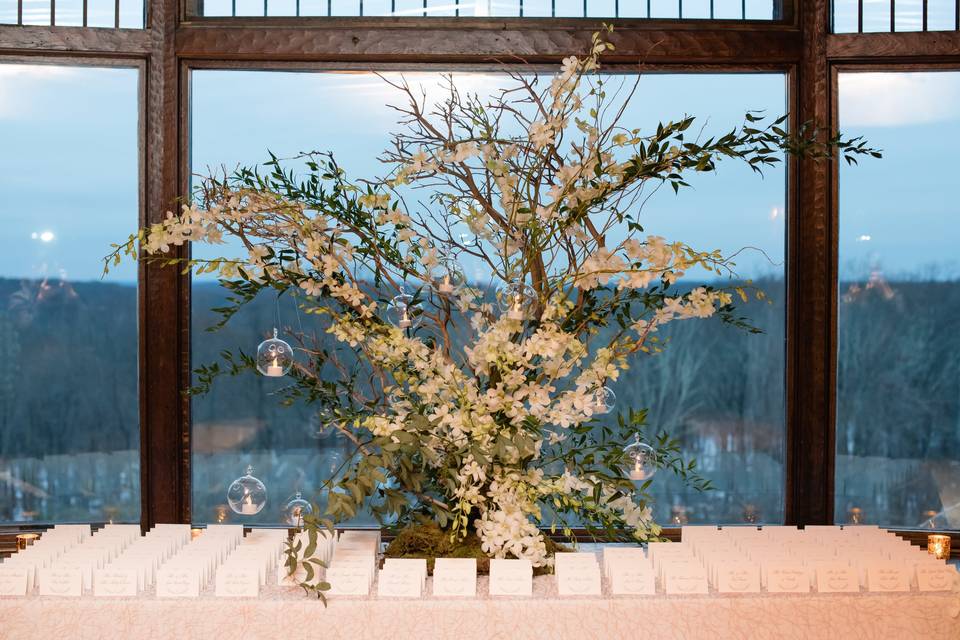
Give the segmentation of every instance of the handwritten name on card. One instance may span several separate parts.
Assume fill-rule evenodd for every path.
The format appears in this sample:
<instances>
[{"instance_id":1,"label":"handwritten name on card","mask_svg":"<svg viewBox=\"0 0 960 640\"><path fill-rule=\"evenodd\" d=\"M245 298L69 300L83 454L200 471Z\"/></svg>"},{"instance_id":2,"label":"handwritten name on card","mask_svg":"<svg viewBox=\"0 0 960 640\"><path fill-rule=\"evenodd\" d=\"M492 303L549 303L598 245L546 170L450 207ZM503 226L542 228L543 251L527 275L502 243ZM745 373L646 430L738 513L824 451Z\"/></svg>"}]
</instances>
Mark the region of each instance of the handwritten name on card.
<instances>
[{"instance_id":1,"label":"handwritten name on card","mask_svg":"<svg viewBox=\"0 0 960 640\"><path fill-rule=\"evenodd\" d=\"M817 587L818 592L823 593L833 593L856 592L860 591L859 575L857 570L848 566L843 566L835 565L833 566L821 566L816 569Z\"/></svg>"},{"instance_id":2,"label":"handwritten name on card","mask_svg":"<svg viewBox=\"0 0 960 640\"><path fill-rule=\"evenodd\" d=\"M26 596L28 590L30 569L23 567L0 566L0 596Z\"/></svg>"},{"instance_id":3,"label":"handwritten name on card","mask_svg":"<svg viewBox=\"0 0 960 640\"><path fill-rule=\"evenodd\" d=\"M415 569L411 570L404 568L392 568L379 571L378 588L378 595L384 597L412 597L416 598L422 596L422 580L419 571Z\"/></svg>"},{"instance_id":4,"label":"handwritten name on card","mask_svg":"<svg viewBox=\"0 0 960 640\"><path fill-rule=\"evenodd\" d=\"M223 567L217 571L215 582L215 596L220 597L259 597L260 576L257 568L248 566L231 568Z\"/></svg>"},{"instance_id":5,"label":"handwritten name on card","mask_svg":"<svg viewBox=\"0 0 960 640\"><path fill-rule=\"evenodd\" d=\"M766 569L766 583L767 591L773 593L806 593L810 591L810 573L800 565L777 565L771 564Z\"/></svg>"},{"instance_id":6,"label":"handwritten name on card","mask_svg":"<svg viewBox=\"0 0 960 640\"><path fill-rule=\"evenodd\" d=\"M330 585L330 589L326 594L333 596L364 596L369 594L370 584L370 572L364 567L332 567L326 571L326 580Z\"/></svg>"},{"instance_id":7,"label":"handwritten name on card","mask_svg":"<svg viewBox=\"0 0 960 640\"><path fill-rule=\"evenodd\" d=\"M594 561L593 566L586 566L582 567L572 566L565 567L557 576L559 596L582 596L586 595L597 596L601 595L601 577L599 568Z\"/></svg>"},{"instance_id":8,"label":"handwritten name on card","mask_svg":"<svg viewBox=\"0 0 960 640\"><path fill-rule=\"evenodd\" d=\"M39 593L43 596L58 596L79 597L82 593L83 577L81 568L49 568L41 569L39 573Z\"/></svg>"},{"instance_id":9,"label":"handwritten name on card","mask_svg":"<svg viewBox=\"0 0 960 640\"><path fill-rule=\"evenodd\" d=\"M905 568L898 566L876 566L867 568L867 586L869 591L874 592L903 592L910 591L910 586L911 580Z\"/></svg>"},{"instance_id":10,"label":"handwritten name on card","mask_svg":"<svg viewBox=\"0 0 960 640\"><path fill-rule=\"evenodd\" d=\"M156 593L158 597L199 597L200 585L200 578L198 570L184 569L167 569L161 568L156 575Z\"/></svg>"},{"instance_id":11,"label":"handwritten name on card","mask_svg":"<svg viewBox=\"0 0 960 640\"><path fill-rule=\"evenodd\" d=\"M939 566L933 565L917 565L916 570L917 582L919 591L948 591L952 589L957 578L958 572L951 567L943 565Z\"/></svg>"},{"instance_id":12,"label":"handwritten name on card","mask_svg":"<svg viewBox=\"0 0 960 640\"><path fill-rule=\"evenodd\" d=\"M490 564L489 594L495 596L532 596L532 564L527 560L491 559Z\"/></svg>"},{"instance_id":13,"label":"handwritten name on card","mask_svg":"<svg viewBox=\"0 0 960 640\"><path fill-rule=\"evenodd\" d=\"M614 565L610 567L611 588L613 595L655 595L656 589L655 576L650 566L646 564L638 564L633 566Z\"/></svg>"},{"instance_id":14,"label":"handwritten name on card","mask_svg":"<svg viewBox=\"0 0 960 640\"><path fill-rule=\"evenodd\" d=\"M435 571L433 581L433 595L443 597L472 597L476 595L476 572L457 570L448 570L439 572Z\"/></svg>"},{"instance_id":15,"label":"handwritten name on card","mask_svg":"<svg viewBox=\"0 0 960 640\"><path fill-rule=\"evenodd\" d=\"M108 568L95 571L94 577L94 597L137 597L140 579L138 571L133 568L126 569Z\"/></svg>"},{"instance_id":16,"label":"handwritten name on card","mask_svg":"<svg viewBox=\"0 0 960 640\"><path fill-rule=\"evenodd\" d=\"M727 565L719 568L717 571L717 591L721 593L757 593L761 591L760 574L759 567L755 565L737 566L731 566Z\"/></svg>"},{"instance_id":17,"label":"handwritten name on card","mask_svg":"<svg viewBox=\"0 0 960 640\"><path fill-rule=\"evenodd\" d=\"M664 575L666 593L675 595L682 594L686 595L693 594L708 594L708 589L707 572L702 568L682 567L666 568Z\"/></svg>"}]
</instances>

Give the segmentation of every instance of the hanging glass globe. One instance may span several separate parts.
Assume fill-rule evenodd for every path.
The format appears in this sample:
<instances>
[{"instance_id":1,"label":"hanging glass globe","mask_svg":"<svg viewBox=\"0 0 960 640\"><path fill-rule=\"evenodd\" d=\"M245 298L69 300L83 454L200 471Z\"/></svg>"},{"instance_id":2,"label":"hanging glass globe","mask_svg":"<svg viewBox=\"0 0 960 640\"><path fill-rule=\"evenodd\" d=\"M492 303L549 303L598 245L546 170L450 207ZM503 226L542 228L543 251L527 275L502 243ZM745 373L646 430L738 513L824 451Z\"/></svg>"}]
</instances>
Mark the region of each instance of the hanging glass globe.
<instances>
[{"instance_id":1,"label":"hanging glass globe","mask_svg":"<svg viewBox=\"0 0 960 640\"><path fill-rule=\"evenodd\" d=\"M313 513L313 508L309 501L302 498L302 494L298 491L294 496L287 504L284 510L284 520L293 527L302 527L304 517Z\"/></svg>"},{"instance_id":2,"label":"hanging glass globe","mask_svg":"<svg viewBox=\"0 0 960 640\"><path fill-rule=\"evenodd\" d=\"M387 316L390 323L402 329L413 329L419 326L422 316L422 308L419 304L415 304L413 296L405 293L401 293L392 299L387 310Z\"/></svg>"},{"instance_id":3,"label":"hanging glass globe","mask_svg":"<svg viewBox=\"0 0 960 640\"><path fill-rule=\"evenodd\" d=\"M628 445L623 449L626 456L626 462L630 479L634 481L645 481L653 477L657 471L656 456L656 451L648 444L641 442L638 434L634 442Z\"/></svg>"},{"instance_id":4,"label":"hanging glass globe","mask_svg":"<svg viewBox=\"0 0 960 640\"><path fill-rule=\"evenodd\" d=\"M610 413L614 408L616 404L616 395L611 388L605 386L595 391L593 400L592 411L594 415L604 415Z\"/></svg>"},{"instance_id":5,"label":"hanging glass globe","mask_svg":"<svg viewBox=\"0 0 960 640\"><path fill-rule=\"evenodd\" d=\"M449 257L444 257L429 271L429 276L431 288L437 293L442 296L449 296L455 293L466 284L466 277L462 268L457 261Z\"/></svg>"},{"instance_id":6,"label":"hanging glass globe","mask_svg":"<svg viewBox=\"0 0 960 640\"><path fill-rule=\"evenodd\" d=\"M265 485L253 475L253 467L248 465L244 476L237 479L228 487L227 498L231 510L240 515L255 515L263 509L267 501L267 493Z\"/></svg>"},{"instance_id":7,"label":"hanging glass globe","mask_svg":"<svg viewBox=\"0 0 960 640\"><path fill-rule=\"evenodd\" d=\"M536 294L533 288L521 281L512 281L501 287L496 293L498 304L502 311L506 313L509 319L521 321L525 319L529 311L533 306L536 300Z\"/></svg>"},{"instance_id":8,"label":"hanging glass globe","mask_svg":"<svg viewBox=\"0 0 960 640\"><path fill-rule=\"evenodd\" d=\"M257 370L263 375L269 377L281 377L288 374L294 362L292 349L290 345L277 337L278 331L274 328L273 337L260 343L257 350Z\"/></svg>"}]
</instances>

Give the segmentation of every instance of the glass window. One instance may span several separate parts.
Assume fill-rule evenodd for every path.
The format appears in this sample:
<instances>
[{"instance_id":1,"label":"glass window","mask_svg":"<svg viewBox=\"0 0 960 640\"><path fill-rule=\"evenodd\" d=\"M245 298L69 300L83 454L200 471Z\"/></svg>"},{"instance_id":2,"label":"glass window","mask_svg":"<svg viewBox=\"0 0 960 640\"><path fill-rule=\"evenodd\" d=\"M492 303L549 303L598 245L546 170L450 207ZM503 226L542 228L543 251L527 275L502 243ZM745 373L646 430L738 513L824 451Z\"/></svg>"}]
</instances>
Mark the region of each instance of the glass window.
<instances>
[{"instance_id":1,"label":"glass window","mask_svg":"<svg viewBox=\"0 0 960 640\"><path fill-rule=\"evenodd\" d=\"M56 26L83 26L85 16L87 26L112 28L118 25L121 28L140 29L144 27L145 8L143 0L120 0L119 4L114 0L57 0L53 3L49 0L22 0L22 25L51 25L54 18ZM0 0L0 24L18 24L18 0Z\"/></svg>"},{"instance_id":2,"label":"glass window","mask_svg":"<svg viewBox=\"0 0 960 640\"><path fill-rule=\"evenodd\" d=\"M783 516L785 175L782 168L770 170L762 181L746 167L727 162L717 175L697 176L694 187L676 196L667 188L656 193L647 206L648 232L683 240L696 247L733 252L748 246L736 261L741 277L753 279L770 297L771 303L755 302L741 308L765 334L752 335L717 322L672 323L662 337L675 340L663 354L639 362L615 387L620 409L651 407L650 425L674 434L718 489L700 494L664 473L654 482L659 520L663 522L780 522ZM382 80L369 73L295 73L260 71L195 71L192 76L191 160L194 174L263 162L269 150L283 159L308 150L333 151L350 176L376 175L381 167L376 159L396 125L396 113L386 106L397 96ZM287 501L299 490L311 497L342 463L349 449L337 438L316 439L323 420L303 404L282 408L270 393L285 383L251 374L217 381L211 393L193 399L193 517L198 523L232 517L225 500L226 488L250 463L268 488L268 505L254 521L277 522ZM740 122L747 108L780 115L785 109L785 79L781 74L645 75L625 121L646 127L690 112L704 119L708 135ZM299 316L293 298L262 299L249 306L219 332L205 332L217 319L210 309L221 305L225 293L208 275L193 278L192 349L194 367L216 361L222 349L253 351L275 325L283 331L311 330L310 320ZM507 80L498 74L457 74L458 86L480 93L491 92ZM431 88L440 77L431 73L407 73L407 79ZM706 274L689 274L684 287L704 282ZM194 255L230 255L201 245ZM246 98L238 103L232 96L242 87Z\"/></svg>"},{"instance_id":3,"label":"glass window","mask_svg":"<svg viewBox=\"0 0 960 640\"><path fill-rule=\"evenodd\" d=\"M844 132L867 136L872 146L884 149L884 158L840 170L836 502L836 522L861 521L896 527L960 528L960 334L960 211L955 192L955 162L948 141L960 138L960 72L842 73L839 78L839 117Z\"/></svg>"},{"instance_id":4,"label":"glass window","mask_svg":"<svg viewBox=\"0 0 960 640\"><path fill-rule=\"evenodd\" d=\"M772 20L778 12L779 0L652 0L633 2L610 0L362 0L302 0L298 3L290 0L204 0L196 10L203 16L376 16L421 17L449 16L464 17L566 17L696 19Z\"/></svg>"},{"instance_id":5,"label":"glass window","mask_svg":"<svg viewBox=\"0 0 960 640\"><path fill-rule=\"evenodd\" d=\"M102 279L102 257L110 252L110 244L125 238L138 223L138 77L137 70L0 64L0 169L5 191L0 207L0 363L0 522L103 521L139 521L140 507L136 267L126 263Z\"/></svg>"}]
</instances>

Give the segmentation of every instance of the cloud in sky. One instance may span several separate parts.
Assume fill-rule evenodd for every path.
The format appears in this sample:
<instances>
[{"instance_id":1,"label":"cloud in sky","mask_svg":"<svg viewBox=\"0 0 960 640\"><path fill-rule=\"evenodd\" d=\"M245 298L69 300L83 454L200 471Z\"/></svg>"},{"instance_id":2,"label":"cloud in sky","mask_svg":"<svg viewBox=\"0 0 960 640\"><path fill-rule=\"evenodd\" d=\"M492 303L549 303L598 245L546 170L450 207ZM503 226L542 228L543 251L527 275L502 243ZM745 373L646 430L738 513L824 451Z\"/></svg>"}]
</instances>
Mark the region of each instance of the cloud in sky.
<instances>
[{"instance_id":1,"label":"cloud in sky","mask_svg":"<svg viewBox=\"0 0 960 640\"><path fill-rule=\"evenodd\" d=\"M853 126L891 127L930 124L960 119L960 72L919 72L907 73L873 72L867 73L842 73L839 80L840 98L840 123L845 130Z\"/></svg>"},{"instance_id":2,"label":"cloud in sky","mask_svg":"<svg viewBox=\"0 0 960 640\"><path fill-rule=\"evenodd\" d=\"M34 101L41 90L49 88L49 81L60 78L69 78L76 72L75 68L64 66L22 64L13 63L9 64L0 64L0 120L8 120L32 114Z\"/></svg>"}]
</instances>

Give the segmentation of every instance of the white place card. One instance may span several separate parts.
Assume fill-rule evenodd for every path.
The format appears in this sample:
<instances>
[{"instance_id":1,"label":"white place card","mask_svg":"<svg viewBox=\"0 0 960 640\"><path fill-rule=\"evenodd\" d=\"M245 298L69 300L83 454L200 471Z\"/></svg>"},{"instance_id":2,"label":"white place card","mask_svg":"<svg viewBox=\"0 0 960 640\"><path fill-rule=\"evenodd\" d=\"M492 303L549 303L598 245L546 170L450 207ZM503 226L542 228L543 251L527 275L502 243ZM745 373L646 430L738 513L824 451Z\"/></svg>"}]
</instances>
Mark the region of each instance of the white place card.
<instances>
[{"instance_id":1,"label":"white place card","mask_svg":"<svg viewBox=\"0 0 960 640\"><path fill-rule=\"evenodd\" d=\"M156 597L199 597L201 579L199 569L195 568L183 568L161 567L156 574Z\"/></svg>"},{"instance_id":2,"label":"white place card","mask_svg":"<svg viewBox=\"0 0 960 640\"><path fill-rule=\"evenodd\" d=\"M40 569L38 578L39 584L39 595L44 596L61 596L78 597L82 595L83 576L81 569L77 567L57 568L52 567Z\"/></svg>"},{"instance_id":3,"label":"white place card","mask_svg":"<svg viewBox=\"0 0 960 640\"><path fill-rule=\"evenodd\" d=\"M759 566L751 563L740 563L723 565L717 569L716 580L717 592L722 593L759 593L761 589L760 572Z\"/></svg>"},{"instance_id":4,"label":"white place card","mask_svg":"<svg viewBox=\"0 0 960 640\"><path fill-rule=\"evenodd\" d=\"M611 590L614 595L655 595L656 591L655 575L650 565L646 563L633 563L625 562L611 565L610 570Z\"/></svg>"},{"instance_id":5,"label":"white place card","mask_svg":"<svg viewBox=\"0 0 960 640\"><path fill-rule=\"evenodd\" d=\"M242 566L222 567L217 571L215 578L215 596L220 597L259 597L260 574L257 568L247 565Z\"/></svg>"},{"instance_id":6,"label":"white place card","mask_svg":"<svg viewBox=\"0 0 960 640\"><path fill-rule=\"evenodd\" d=\"M948 591L953 589L954 584L957 579L958 572L950 566L923 563L916 566L916 574L918 590L922 592L937 591Z\"/></svg>"},{"instance_id":7,"label":"white place card","mask_svg":"<svg viewBox=\"0 0 960 640\"><path fill-rule=\"evenodd\" d=\"M880 564L867 568L867 590L873 592L906 592L911 590L911 578L905 567L897 565L887 565Z\"/></svg>"},{"instance_id":8,"label":"white place card","mask_svg":"<svg viewBox=\"0 0 960 640\"><path fill-rule=\"evenodd\" d=\"M816 570L817 591L821 593L843 593L860 591L860 583L858 571L852 567L837 563L820 565Z\"/></svg>"},{"instance_id":9,"label":"white place card","mask_svg":"<svg viewBox=\"0 0 960 640\"><path fill-rule=\"evenodd\" d=\"M519 559L490 559L489 594L493 596L532 596L532 566L529 560Z\"/></svg>"},{"instance_id":10,"label":"white place card","mask_svg":"<svg viewBox=\"0 0 960 640\"><path fill-rule=\"evenodd\" d=\"M766 584L766 590L771 593L808 593L810 589L810 577L809 570L799 563L772 563L764 567L764 573Z\"/></svg>"},{"instance_id":11,"label":"white place card","mask_svg":"<svg viewBox=\"0 0 960 640\"><path fill-rule=\"evenodd\" d=\"M474 597L476 593L477 571L476 560L471 558L436 558L433 576L433 595L439 597Z\"/></svg>"},{"instance_id":12,"label":"white place card","mask_svg":"<svg viewBox=\"0 0 960 640\"><path fill-rule=\"evenodd\" d=\"M378 595L382 597L399 597L418 598L422 595L423 581L418 570L398 567L391 567L380 570L378 578Z\"/></svg>"},{"instance_id":13,"label":"white place card","mask_svg":"<svg viewBox=\"0 0 960 640\"><path fill-rule=\"evenodd\" d=\"M564 567L558 571L557 576L558 593L562 596L601 596L601 576L599 567L594 559L592 566L588 565L578 566L574 565Z\"/></svg>"},{"instance_id":14,"label":"white place card","mask_svg":"<svg viewBox=\"0 0 960 640\"><path fill-rule=\"evenodd\" d=\"M110 567L94 571L94 597L137 597L140 584L140 578L138 570L134 568L119 568Z\"/></svg>"},{"instance_id":15,"label":"white place card","mask_svg":"<svg viewBox=\"0 0 960 640\"><path fill-rule=\"evenodd\" d=\"M369 594L370 586L370 572L366 567L358 566L334 566L326 570L326 580L330 585L330 590L325 593L332 596L365 596Z\"/></svg>"},{"instance_id":16,"label":"white place card","mask_svg":"<svg viewBox=\"0 0 960 640\"><path fill-rule=\"evenodd\" d=\"M707 572L703 567L685 566L666 566L664 573L665 593L673 595L708 594L708 587Z\"/></svg>"},{"instance_id":17,"label":"white place card","mask_svg":"<svg viewBox=\"0 0 960 640\"><path fill-rule=\"evenodd\" d=\"M30 578L31 568L24 566L16 566L0 565L0 596L26 596L30 586Z\"/></svg>"}]
</instances>

